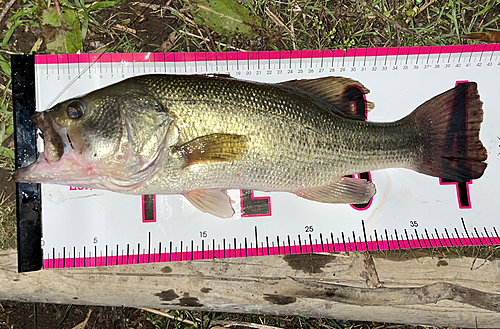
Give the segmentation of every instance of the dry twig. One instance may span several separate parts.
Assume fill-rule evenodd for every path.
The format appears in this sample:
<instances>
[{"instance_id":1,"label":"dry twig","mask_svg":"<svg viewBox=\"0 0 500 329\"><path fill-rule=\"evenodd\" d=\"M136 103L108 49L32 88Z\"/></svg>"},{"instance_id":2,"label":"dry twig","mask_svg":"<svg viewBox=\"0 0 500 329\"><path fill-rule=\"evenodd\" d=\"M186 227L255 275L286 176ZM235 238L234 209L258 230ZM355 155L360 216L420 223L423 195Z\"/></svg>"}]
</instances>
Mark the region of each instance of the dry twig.
<instances>
[{"instance_id":1,"label":"dry twig","mask_svg":"<svg viewBox=\"0 0 500 329\"><path fill-rule=\"evenodd\" d=\"M10 0L5 6L1 14L0 15L0 23L1 23L9 11L10 9L17 0Z\"/></svg>"}]
</instances>

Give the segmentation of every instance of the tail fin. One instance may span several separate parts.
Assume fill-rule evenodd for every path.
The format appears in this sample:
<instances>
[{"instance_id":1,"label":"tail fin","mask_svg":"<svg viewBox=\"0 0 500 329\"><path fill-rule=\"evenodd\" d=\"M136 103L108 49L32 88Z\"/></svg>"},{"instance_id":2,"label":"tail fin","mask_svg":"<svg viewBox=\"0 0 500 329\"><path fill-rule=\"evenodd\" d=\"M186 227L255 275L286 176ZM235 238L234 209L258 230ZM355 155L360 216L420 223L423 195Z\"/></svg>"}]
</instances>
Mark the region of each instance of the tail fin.
<instances>
[{"instance_id":1,"label":"tail fin","mask_svg":"<svg viewBox=\"0 0 500 329\"><path fill-rule=\"evenodd\" d=\"M487 165L484 161L487 157L487 152L479 138L479 131L483 116L482 104L477 89L477 84L473 82L460 83L454 88L439 95L424 103L408 116L407 120L414 120L423 143L422 158L420 163L415 164L414 170L429 175L448 179L459 182L464 182L481 177Z\"/></svg>"}]
</instances>

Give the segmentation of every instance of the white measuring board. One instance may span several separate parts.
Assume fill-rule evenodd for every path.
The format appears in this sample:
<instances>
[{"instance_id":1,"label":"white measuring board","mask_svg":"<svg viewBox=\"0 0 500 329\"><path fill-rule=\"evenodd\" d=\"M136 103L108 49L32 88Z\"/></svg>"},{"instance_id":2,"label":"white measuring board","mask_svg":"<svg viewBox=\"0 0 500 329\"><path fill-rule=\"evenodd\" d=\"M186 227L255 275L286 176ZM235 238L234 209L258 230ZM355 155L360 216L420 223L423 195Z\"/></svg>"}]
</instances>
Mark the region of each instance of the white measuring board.
<instances>
[{"instance_id":1,"label":"white measuring board","mask_svg":"<svg viewBox=\"0 0 500 329\"><path fill-rule=\"evenodd\" d=\"M398 48L353 49L346 51L305 51L214 53L171 53L50 55L36 56L36 78L37 110L43 110L74 79L84 72L59 98L57 103L133 76L148 74L193 74L224 73L242 79L273 83L296 79L342 76L358 80L371 91L366 98L376 105L368 115L370 121L393 121L404 117L424 102L464 81L477 81L485 115L479 136L488 151L488 167L480 179L461 184L443 181L405 169L380 170L360 175L371 179L377 188L377 193L369 204L360 206L324 204L306 200L289 193L271 193L232 190L228 192L235 203L236 215L229 219L221 219L198 211L182 195L132 196L103 191L42 184L42 211L44 268L97 266L219 258L324 252L401 249L428 247L500 244L500 185L500 45L484 45ZM257 205L258 213L246 213L246 205Z\"/></svg>"}]
</instances>

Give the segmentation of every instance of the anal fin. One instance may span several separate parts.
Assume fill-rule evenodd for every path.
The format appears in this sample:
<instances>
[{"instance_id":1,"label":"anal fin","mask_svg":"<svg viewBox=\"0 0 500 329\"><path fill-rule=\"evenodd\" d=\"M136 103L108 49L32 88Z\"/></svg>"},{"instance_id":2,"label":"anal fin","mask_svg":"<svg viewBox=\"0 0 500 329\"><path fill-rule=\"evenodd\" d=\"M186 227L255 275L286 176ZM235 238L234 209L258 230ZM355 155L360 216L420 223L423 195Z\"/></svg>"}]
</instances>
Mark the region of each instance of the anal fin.
<instances>
[{"instance_id":1,"label":"anal fin","mask_svg":"<svg viewBox=\"0 0 500 329\"><path fill-rule=\"evenodd\" d=\"M229 218L233 216L235 212L231 204L231 200L226 191L219 189L208 189L204 190L193 190L186 193L184 195L188 200L194 206L203 212L208 213L221 218Z\"/></svg>"},{"instance_id":2,"label":"anal fin","mask_svg":"<svg viewBox=\"0 0 500 329\"><path fill-rule=\"evenodd\" d=\"M303 198L314 201L326 203L360 204L367 203L375 195L376 191L374 184L368 181L361 179L347 177L343 177L337 182L330 185L317 188L298 191L294 192L297 195Z\"/></svg>"}]
</instances>

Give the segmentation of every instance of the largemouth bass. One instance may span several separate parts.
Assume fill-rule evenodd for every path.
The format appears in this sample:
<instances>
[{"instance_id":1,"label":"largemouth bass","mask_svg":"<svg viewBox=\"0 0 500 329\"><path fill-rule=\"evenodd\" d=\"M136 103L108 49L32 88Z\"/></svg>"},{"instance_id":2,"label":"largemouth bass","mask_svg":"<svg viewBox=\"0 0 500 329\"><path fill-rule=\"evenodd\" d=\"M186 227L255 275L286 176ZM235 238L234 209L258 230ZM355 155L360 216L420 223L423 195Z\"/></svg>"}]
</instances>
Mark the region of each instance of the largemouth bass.
<instances>
[{"instance_id":1,"label":"largemouth bass","mask_svg":"<svg viewBox=\"0 0 500 329\"><path fill-rule=\"evenodd\" d=\"M366 122L360 118L358 111L366 105L363 95L369 91L358 82L345 78L331 77L309 80L298 80L275 84L254 83L220 76L147 75L129 79L76 98L65 101L46 111L33 114L32 119L42 132L44 147L36 162L15 172L15 181L71 185L130 194L183 194L196 208L220 217L232 217L234 212L226 189L243 189L265 191L285 191L310 200L328 203L366 203L376 194L375 186L367 181L346 176L358 173L388 168L408 168L424 174L462 182L481 177L486 167L487 152L478 136L483 114L476 83L463 83L427 101L403 119L387 123ZM354 86L358 93L345 93Z\"/></svg>"}]
</instances>

